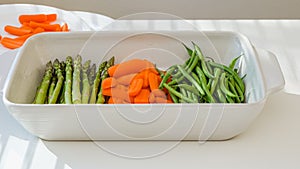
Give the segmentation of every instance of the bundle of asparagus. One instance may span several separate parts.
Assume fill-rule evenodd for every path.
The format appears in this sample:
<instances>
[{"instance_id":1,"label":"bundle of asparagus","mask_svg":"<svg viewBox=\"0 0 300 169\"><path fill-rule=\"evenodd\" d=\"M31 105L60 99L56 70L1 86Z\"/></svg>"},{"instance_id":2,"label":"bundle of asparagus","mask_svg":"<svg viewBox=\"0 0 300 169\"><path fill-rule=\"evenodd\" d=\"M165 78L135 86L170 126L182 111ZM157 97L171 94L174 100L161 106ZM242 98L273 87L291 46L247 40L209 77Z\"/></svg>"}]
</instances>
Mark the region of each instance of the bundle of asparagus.
<instances>
[{"instance_id":1,"label":"bundle of asparagus","mask_svg":"<svg viewBox=\"0 0 300 169\"><path fill-rule=\"evenodd\" d=\"M102 62L96 72L96 64L91 65L91 61L87 60L82 66L82 58L79 54L74 59L70 56L66 57L66 60L61 62L57 59L52 63L50 60L46 65L46 67L44 75L39 87L37 89L36 95L33 103L36 104L89 104L87 103L93 104L97 103L101 104L106 102L105 98L102 94L101 83L108 75L107 69L114 65L114 56L107 61Z\"/></svg>"}]
</instances>

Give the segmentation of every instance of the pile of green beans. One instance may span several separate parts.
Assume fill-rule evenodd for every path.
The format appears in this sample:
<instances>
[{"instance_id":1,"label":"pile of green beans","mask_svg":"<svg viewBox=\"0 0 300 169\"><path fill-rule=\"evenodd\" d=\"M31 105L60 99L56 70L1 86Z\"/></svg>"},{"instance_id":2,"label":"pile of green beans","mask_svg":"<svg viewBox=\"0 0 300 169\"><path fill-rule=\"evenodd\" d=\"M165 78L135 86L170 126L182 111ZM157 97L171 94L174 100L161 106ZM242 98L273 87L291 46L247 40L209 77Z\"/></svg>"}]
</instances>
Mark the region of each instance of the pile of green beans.
<instances>
[{"instance_id":1,"label":"pile of green beans","mask_svg":"<svg viewBox=\"0 0 300 169\"><path fill-rule=\"evenodd\" d=\"M238 68L235 68L236 63L242 55L239 56L232 60L229 66L217 63L212 60L208 60L204 57L200 48L193 42L194 51L183 44L187 51L190 57L184 64L180 65L174 65L169 68L162 76L162 80L160 84L160 89L166 88L168 90L171 97L174 103L245 103L245 98L244 94L245 92L245 87L243 79L246 76L240 77L238 73Z\"/></svg>"}]
</instances>

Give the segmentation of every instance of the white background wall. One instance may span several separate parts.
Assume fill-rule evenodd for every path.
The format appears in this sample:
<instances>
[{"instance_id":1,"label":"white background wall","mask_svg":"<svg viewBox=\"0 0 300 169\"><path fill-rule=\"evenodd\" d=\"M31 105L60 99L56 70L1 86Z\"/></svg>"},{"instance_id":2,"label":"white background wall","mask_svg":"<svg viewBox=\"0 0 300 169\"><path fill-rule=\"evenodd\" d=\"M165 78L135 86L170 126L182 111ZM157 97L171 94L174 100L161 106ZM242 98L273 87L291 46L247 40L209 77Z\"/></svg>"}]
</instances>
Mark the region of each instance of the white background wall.
<instances>
[{"instance_id":1,"label":"white background wall","mask_svg":"<svg viewBox=\"0 0 300 169\"><path fill-rule=\"evenodd\" d=\"M293 18L300 18L300 0L0 0L0 4L11 3L29 3L47 5L68 10L77 10L88 11L103 14L111 17L116 18L135 13L146 12L158 12L169 13L187 19L258 19L256 18L265 19L271 19L278 18L282 19Z\"/></svg>"}]
</instances>

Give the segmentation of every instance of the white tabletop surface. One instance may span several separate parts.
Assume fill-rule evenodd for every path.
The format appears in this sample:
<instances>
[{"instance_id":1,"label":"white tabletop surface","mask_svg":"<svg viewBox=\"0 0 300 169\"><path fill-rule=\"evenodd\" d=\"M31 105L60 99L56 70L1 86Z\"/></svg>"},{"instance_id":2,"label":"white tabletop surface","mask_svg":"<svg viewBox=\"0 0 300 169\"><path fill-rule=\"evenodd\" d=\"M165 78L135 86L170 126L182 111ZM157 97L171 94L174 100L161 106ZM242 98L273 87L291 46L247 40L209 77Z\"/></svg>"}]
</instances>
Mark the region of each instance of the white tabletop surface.
<instances>
[{"instance_id":1,"label":"white tabletop surface","mask_svg":"<svg viewBox=\"0 0 300 169\"><path fill-rule=\"evenodd\" d=\"M171 149L162 153L158 152L149 159L141 154L146 154L155 148L167 144L175 144L171 142L98 142L44 141L28 133L6 110L1 99L0 104L0 168L10 169L45 169L118 168L208 168L228 168L232 169L253 168L271 169L280 168L300 168L300 120L300 67L300 50L299 46L300 38L300 21L296 20L194 20L186 21L199 30L224 30L237 31L246 35L254 46L272 51L277 56L286 81L285 89L275 94L270 95L261 114L245 132L234 138L226 141L192 142L181 142ZM128 21L124 20L112 25L108 25L105 29L162 29L166 30L173 29L191 29L180 21ZM17 51L1 52L0 59L0 81L2 86L10 64ZM78 16L93 16L84 20L91 26L91 30L97 30L95 23L101 24L104 16L87 13L73 12ZM115 148L121 152L111 151L105 147ZM134 152L140 154L141 156L134 156Z\"/></svg>"}]
</instances>

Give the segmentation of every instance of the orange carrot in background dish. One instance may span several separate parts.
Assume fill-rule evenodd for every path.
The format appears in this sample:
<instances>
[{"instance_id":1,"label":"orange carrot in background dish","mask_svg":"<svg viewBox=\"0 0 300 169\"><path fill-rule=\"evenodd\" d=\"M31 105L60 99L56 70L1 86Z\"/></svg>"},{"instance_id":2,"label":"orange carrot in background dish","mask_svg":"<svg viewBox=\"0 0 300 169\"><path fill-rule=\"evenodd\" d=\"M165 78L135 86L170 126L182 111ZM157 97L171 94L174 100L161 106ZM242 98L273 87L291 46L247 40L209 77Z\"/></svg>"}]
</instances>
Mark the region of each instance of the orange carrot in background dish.
<instances>
[{"instance_id":1,"label":"orange carrot in background dish","mask_svg":"<svg viewBox=\"0 0 300 169\"><path fill-rule=\"evenodd\" d=\"M31 22L29 21L39 22L43 22L47 21L47 15L43 14L30 14L28 15L20 15L19 17L19 21L21 24L25 22Z\"/></svg>"},{"instance_id":2,"label":"orange carrot in background dish","mask_svg":"<svg viewBox=\"0 0 300 169\"><path fill-rule=\"evenodd\" d=\"M5 37L1 39L1 44L6 47L10 49L14 49L18 48L23 45L24 41L22 40L14 39L6 37Z\"/></svg>"},{"instance_id":3,"label":"orange carrot in background dish","mask_svg":"<svg viewBox=\"0 0 300 169\"><path fill-rule=\"evenodd\" d=\"M32 21L29 22L30 27L35 28L40 27L46 30L47 31L60 31L61 29L59 24L54 24L40 23Z\"/></svg>"},{"instance_id":4,"label":"orange carrot in background dish","mask_svg":"<svg viewBox=\"0 0 300 169\"><path fill-rule=\"evenodd\" d=\"M22 28L23 27L19 27L21 28L9 25L6 25L4 28L4 30L8 33L12 34L13 35L20 36L28 34L32 32L32 29L24 27Z\"/></svg>"},{"instance_id":5,"label":"orange carrot in background dish","mask_svg":"<svg viewBox=\"0 0 300 169\"><path fill-rule=\"evenodd\" d=\"M46 17L47 17L47 21L51 22L56 21L57 17L57 14L47 14Z\"/></svg>"},{"instance_id":6,"label":"orange carrot in background dish","mask_svg":"<svg viewBox=\"0 0 300 169\"><path fill-rule=\"evenodd\" d=\"M11 35L17 36L19 37L13 38L19 41L20 40L24 40L24 41L30 37L31 36L35 34L47 31L48 32L54 32L58 31L65 32L69 31L69 28L67 22L62 25L55 23L51 24L51 22L53 22L57 20L57 14L53 13L49 13L51 14L27 14L19 15L19 22L22 24L18 27L19 26L6 25L4 28L5 31ZM18 47L16 46L22 47L17 43L5 40L2 44L2 45L11 49L14 49Z\"/></svg>"},{"instance_id":7,"label":"orange carrot in background dish","mask_svg":"<svg viewBox=\"0 0 300 169\"><path fill-rule=\"evenodd\" d=\"M69 31L68 26L67 22L66 24L65 22L61 27L61 31L66 32L68 32Z\"/></svg>"}]
</instances>

